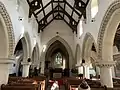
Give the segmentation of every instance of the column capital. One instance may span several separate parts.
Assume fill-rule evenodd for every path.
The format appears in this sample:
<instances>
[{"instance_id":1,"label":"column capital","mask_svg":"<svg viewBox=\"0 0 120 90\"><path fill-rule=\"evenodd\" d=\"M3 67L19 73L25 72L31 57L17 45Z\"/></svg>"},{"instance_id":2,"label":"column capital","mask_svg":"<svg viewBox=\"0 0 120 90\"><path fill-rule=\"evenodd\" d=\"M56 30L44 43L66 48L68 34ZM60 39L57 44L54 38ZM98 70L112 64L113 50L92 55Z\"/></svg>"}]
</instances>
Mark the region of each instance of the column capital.
<instances>
[{"instance_id":1,"label":"column capital","mask_svg":"<svg viewBox=\"0 0 120 90\"><path fill-rule=\"evenodd\" d=\"M22 65L31 65L33 63L31 62L21 62Z\"/></svg>"},{"instance_id":2,"label":"column capital","mask_svg":"<svg viewBox=\"0 0 120 90\"><path fill-rule=\"evenodd\" d=\"M79 64L75 64L75 67L81 67L81 65Z\"/></svg>"},{"instance_id":3,"label":"column capital","mask_svg":"<svg viewBox=\"0 0 120 90\"><path fill-rule=\"evenodd\" d=\"M104 67L110 68L111 67L115 66L115 63L117 62L113 61L98 61L100 62L96 62L96 65L101 68Z\"/></svg>"}]
</instances>

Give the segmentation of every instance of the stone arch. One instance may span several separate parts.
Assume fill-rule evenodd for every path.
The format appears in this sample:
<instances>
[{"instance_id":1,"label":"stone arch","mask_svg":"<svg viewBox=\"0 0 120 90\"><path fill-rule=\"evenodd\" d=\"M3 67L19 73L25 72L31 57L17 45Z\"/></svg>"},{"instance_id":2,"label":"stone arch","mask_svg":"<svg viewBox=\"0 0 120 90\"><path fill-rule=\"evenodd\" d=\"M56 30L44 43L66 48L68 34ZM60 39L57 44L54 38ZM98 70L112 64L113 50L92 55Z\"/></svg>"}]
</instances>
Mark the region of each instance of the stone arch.
<instances>
[{"instance_id":1,"label":"stone arch","mask_svg":"<svg viewBox=\"0 0 120 90\"><path fill-rule=\"evenodd\" d=\"M80 65L81 61L81 52L80 45L78 44L76 45L75 58L75 64Z\"/></svg>"},{"instance_id":2,"label":"stone arch","mask_svg":"<svg viewBox=\"0 0 120 90\"><path fill-rule=\"evenodd\" d=\"M120 12L119 14L120 10L120 0L117 0L113 2L108 8L101 23L100 30L99 28L98 41L98 59L108 61L113 60L113 43L115 34L117 30L118 25L120 22Z\"/></svg>"},{"instance_id":3,"label":"stone arch","mask_svg":"<svg viewBox=\"0 0 120 90\"><path fill-rule=\"evenodd\" d=\"M32 61L34 62L32 62L34 66L38 66L39 64L38 60L39 62L39 47L37 42L33 49L32 54Z\"/></svg>"},{"instance_id":4,"label":"stone arch","mask_svg":"<svg viewBox=\"0 0 120 90\"><path fill-rule=\"evenodd\" d=\"M21 62L24 61L22 62L27 62L28 57L27 48L27 42L25 38L26 37L21 37L17 43L14 51L14 55L16 59L15 60L15 64L14 62L15 66L16 67L14 67L16 71L17 72L15 72L17 76L21 76L22 74L21 70L20 70L22 67Z\"/></svg>"},{"instance_id":5,"label":"stone arch","mask_svg":"<svg viewBox=\"0 0 120 90\"><path fill-rule=\"evenodd\" d=\"M96 44L95 41L92 35L91 35L91 33L88 33L88 32L86 34L83 41L83 45L82 45L82 59L86 60L87 59L87 60L90 60L91 50L93 44L95 45L95 48L96 48ZM96 49L97 50L97 49ZM96 52L97 52L97 51Z\"/></svg>"},{"instance_id":6,"label":"stone arch","mask_svg":"<svg viewBox=\"0 0 120 90\"><path fill-rule=\"evenodd\" d=\"M21 40L23 48L23 60L27 61L28 57L28 48L27 44L28 44L26 39L27 38L23 37L19 40Z\"/></svg>"},{"instance_id":7,"label":"stone arch","mask_svg":"<svg viewBox=\"0 0 120 90\"><path fill-rule=\"evenodd\" d=\"M24 32L24 33L20 35L19 40L18 39L17 43L21 40L22 41L23 49L25 51L23 51L25 55L24 56L24 60L27 60L30 56L31 47L29 34L26 32ZM14 50L15 52L15 49Z\"/></svg>"},{"instance_id":8,"label":"stone arch","mask_svg":"<svg viewBox=\"0 0 120 90\"><path fill-rule=\"evenodd\" d=\"M5 38L3 39L6 39L7 51L6 56L4 57L8 58L12 58L14 55L14 47L15 41L13 28L11 20L9 15L3 3L0 1L0 19L2 26L3 24L4 29L3 29L5 33Z\"/></svg>"},{"instance_id":9,"label":"stone arch","mask_svg":"<svg viewBox=\"0 0 120 90\"><path fill-rule=\"evenodd\" d=\"M45 51L43 52L42 50L41 56L41 60L44 61L45 61L45 56L48 49L52 43L58 40L59 41L65 46L68 52L69 56L69 67L72 68L72 61L74 60L73 55L71 48L67 42L62 38L59 36L55 36L57 37L53 37L46 45L47 46Z\"/></svg>"},{"instance_id":10,"label":"stone arch","mask_svg":"<svg viewBox=\"0 0 120 90\"><path fill-rule=\"evenodd\" d=\"M31 45L30 36L28 32L26 32L25 31L24 36L27 42L27 44L28 50L27 48L28 53L28 57L31 58L32 53L31 49Z\"/></svg>"}]
</instances>

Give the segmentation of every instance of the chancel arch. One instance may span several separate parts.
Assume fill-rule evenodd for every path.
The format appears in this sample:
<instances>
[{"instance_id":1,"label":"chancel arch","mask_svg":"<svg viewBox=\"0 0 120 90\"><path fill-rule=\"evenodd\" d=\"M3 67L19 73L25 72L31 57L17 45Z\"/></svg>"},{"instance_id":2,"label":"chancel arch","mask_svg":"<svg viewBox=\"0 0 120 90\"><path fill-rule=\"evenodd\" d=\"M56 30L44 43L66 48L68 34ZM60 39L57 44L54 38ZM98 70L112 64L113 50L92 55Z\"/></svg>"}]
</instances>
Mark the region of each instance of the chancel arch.
<instances>
[{"instance_id":1,"label":"chancel arch","mask_svg":"<svg viewBox=\"0 0 120 90\"><path fill-rule=\"evenodd\" d=\"M74 60L73 55L71 48L67 42L62 38L60 36L56 36L50 40L45 46L45 50L42 50L41 57L40 56L41 62L44 62L45 60L45 56L47 51L51 44L58 40L59 41L63 44L68 52L69 58L69 68L72 68L72 64L73 60ZM41 68L41 69L43 72L45 71ZM41 65L45 65L43 64L41 63ZM43 47L43 49L44 49L44 48Z\"/></svg>"},{"instance_id":2,"label":"chancel arch","mask_svg":"<svg viewBox=\"0 0 120 90\"><path fill-rule=\"evenodd\" d=\"M46 62L50 62L51 67L50 65L50 67L59 68L64 68L62 69L67 68L69 68L69 55L67 50L65 46L58 40L56 40L56 41L52 43L48 49L46 54L45 59Z\"/></svg>"}]
</instances>

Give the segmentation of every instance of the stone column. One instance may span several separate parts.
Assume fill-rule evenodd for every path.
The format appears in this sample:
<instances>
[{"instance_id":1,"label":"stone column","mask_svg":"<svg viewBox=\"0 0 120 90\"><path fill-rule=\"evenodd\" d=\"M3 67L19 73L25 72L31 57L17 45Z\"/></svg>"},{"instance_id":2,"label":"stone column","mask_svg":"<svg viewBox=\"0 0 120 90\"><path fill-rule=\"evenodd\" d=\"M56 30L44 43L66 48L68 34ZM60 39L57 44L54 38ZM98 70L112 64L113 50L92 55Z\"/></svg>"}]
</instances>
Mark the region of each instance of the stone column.
<instances>
[{"instance_id":1,"label":"stone column","mask_svg":"<svg viewBox=\"0 0 120 90\"><path fill-rule=\"evenodd\" d=\"M112 69L112 77L115 78L115 67L110 68Z\"/></svg>"},{"instance_id":2,"label":"stone column","mask_svg":"<svg viewBox=\"0 0 120 90\"><path fill-rule=\"evenodd\" d=\"M78 69L78 74L83 74L83 66L79 66Z\"/></svg>"},{"instance_id":3,"label":"stone column","mask_svg":"<svg viewBox=\"0 0 120 90\"><path fill-rule=\"evenodd\" d=\"M41 64L41 74L44 74L45 62L46 61L42 61Z\"/></svg>"},{"instance_id":4,"label":"stone column","mask_svg":"<svg viewBox=\"0 0 120 90\"><path fill-rule=\"evenodd\" d=\"M0 58L0 86L3 84L7 84L8 83L9 71L9 65L13 63L14 61L11 59L12 60L4 58Z\"/></svg>"},{"instance_id":5,"label":"stone column","mask_svg":"<svg viewBox=\"0 0 120 90\"><path fill-rule=\"evenodd\" d=\"M83 68L83 74L84 78L90 79L89 66L90 65L84 65Z\"/></svg>"},{"instance_id":6,"label":"stone column","mask_svg":"<svg viewBox=\"0 0 120 90\"><path fill-rule=\"evenodd\" d=\"M108 87L113 88L113 82L112 77L112 73L111 66L112 68L115 64L115 62L113 61L101 61L97 63L97 67L98 65L100 68L100 80L102 85L106 85Z\"/></svg>"},{"instance_id":7,"label":"stone column","mask_svg":"<svg viewBox=\"0 0 120 90\"><path fill-rule=\"evenodd\" d=\"M82 66L78 64L74 65L78 68L78 74L83 74L83 66Z\"/></svg>"},{"instance_id":8,"label":"stone column","mask_svg":"<svg viewBox=\"0 0 120 90\"><path fill-rule=\"evenodd\" d=\"M29 68L31 64L31 62L21 62L22 66L23 64L22 76L23 77L28 77L29 75Z\"/></svg>"},{"instance_id":9,"label":"stone column","mask_svg":"<svg viewBox=\"0 0 120 90\"><path fill-rule=\"evenodd\" d=\"M100 69L97 65L96 67L96 74L97 76L100 75Z\"/></svg>"}]
</instances>

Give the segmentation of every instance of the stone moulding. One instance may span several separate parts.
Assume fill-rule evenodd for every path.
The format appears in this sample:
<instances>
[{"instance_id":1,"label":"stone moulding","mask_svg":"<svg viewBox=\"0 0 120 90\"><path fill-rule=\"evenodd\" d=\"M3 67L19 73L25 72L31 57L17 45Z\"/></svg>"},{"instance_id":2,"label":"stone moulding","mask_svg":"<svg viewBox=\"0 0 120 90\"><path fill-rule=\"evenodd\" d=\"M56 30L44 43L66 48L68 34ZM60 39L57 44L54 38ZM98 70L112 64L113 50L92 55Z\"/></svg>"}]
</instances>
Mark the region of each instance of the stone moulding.
<instances>
[{"instance_id":1,"label":"stone moulding","mask_svg":"<svg viewBox=\"0 0 120 90\"><path fill-rule=\"evenodd\" d=\"M110 5L105 14L100 27L98 37L98 59L102 59L102 47L104 38L105 32L107 25L108 24L111 17L116 10L120 8L120 0L117 0L115 1Z\"/></svg>"},{"instance_id":2,"label":"stone moulding","mask_svg":"<svg viewBox=\"0 0 120 90\"><path fill-rule=\"evenodd\" d=\"M115 61L98 61L100 62L96 62L96 66L100 67L100 68L104 67L109 68L115 66L116 61L115 63Z\"/></svg>"},{"instance_id":3,"label":"stone moulding","mask_svg":"<svg viewBox=\"0 0 120 90\"><path fill-rule=\"evenodd\" d=\"M15 41L14 33L12 23L9 15L3 3L0 1L0 13L5 23L5 25L7 29L8 39L9 44L8 51L8 56L9 58L13 57L14 53L14 49Z\"/></svg>"}]
</instances>

